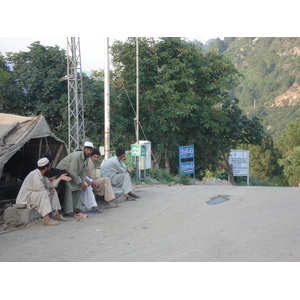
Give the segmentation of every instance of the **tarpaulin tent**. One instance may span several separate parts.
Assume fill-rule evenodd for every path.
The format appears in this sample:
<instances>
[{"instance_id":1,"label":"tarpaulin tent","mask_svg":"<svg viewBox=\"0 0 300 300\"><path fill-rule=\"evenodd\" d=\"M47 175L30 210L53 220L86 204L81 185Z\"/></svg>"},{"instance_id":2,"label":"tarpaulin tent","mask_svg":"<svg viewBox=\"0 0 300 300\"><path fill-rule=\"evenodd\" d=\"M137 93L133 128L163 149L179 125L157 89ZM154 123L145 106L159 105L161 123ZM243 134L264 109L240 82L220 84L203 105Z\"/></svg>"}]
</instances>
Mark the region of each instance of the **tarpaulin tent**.
<instances>
[{"instance_id":1,"label":"tarpaulin tent","mask_svg":"<svg viewBox=\"0 0 300 300\"><path fill-rule=\"evenodd\" d=\"M33 117L26 117L10 114L6 114L0 113L0 178L1 176L0 188L4 186L7 187L17 185L18 182L22 182L29 172L36 168L36 164L41 155L47 152L51 154L54 159L53 166L54 166L69 153L65 143L54 135L46 121L46 119L41 115Z\"/></svg>"}]
</instances>

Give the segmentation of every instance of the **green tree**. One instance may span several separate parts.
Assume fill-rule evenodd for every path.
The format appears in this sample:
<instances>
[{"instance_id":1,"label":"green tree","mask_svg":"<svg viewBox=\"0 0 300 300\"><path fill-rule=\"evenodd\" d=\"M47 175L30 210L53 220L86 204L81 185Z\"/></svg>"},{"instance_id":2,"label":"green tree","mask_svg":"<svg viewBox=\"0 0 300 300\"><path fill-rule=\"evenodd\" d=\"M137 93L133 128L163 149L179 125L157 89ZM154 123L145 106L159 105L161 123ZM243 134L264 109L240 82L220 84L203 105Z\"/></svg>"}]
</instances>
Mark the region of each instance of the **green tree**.
<instances>
[{"instance_id":1,"label":"green tree","mask_svg":"<svg viewBox=\"0 0 300 300\"><path fill-rule=\"evenodd\" d=\"M164 163L166 168L176 172L178 164L178 146L192 144L199 146L201 159L196 160L199 172L212 163L212 159L218 160L221 152L215 150L226 135L232 141L227 145L224 140L220 149L224 152L237 138L237 142L259 142L261 127L256 119L251 121L242 115L235 102L228 103L229 92L234 85L239 75L233 65L222 55L214 51L204 54L201 47L178 38L162 38L158 40L146 39L140 39L140 119L147 137L152 143L152 149L156 158ZM121 86L120 81L127 87L131 98L135 100L135 39L130 39L124 42L117 42L112 47L112 60L119 79L114 81L115 88ZM124 95L118 98L119 114L127 117L131 115L128 101ZM126 132L132 132L132 139L134 136L134 130L132 125L123 123ZM210 145L210 149L202 150L206 145ZM240 128L238 140L236 131ZM234 126L229 127L230 123L236 122Z\"/></svg>"},{"instance_id":2,"label":"green tree","mask_svg":"<svg viewBox=\"0 0 300 300\"><path fill-rule=\"evenodd\" d=\"M88 140L93 141L95 147L97 148L104 144L104 133L103 135L104 127L104 73L103 69L98 71L93 71L89 77L83 74L83 89L84 117L85 135Z\"/></svg>"},{"instance_id":3,"label":"green tree","mask_svg":"<svg viewBox=\"0 0 300 300\"><path fill-rule=\"evenodd\" d=\"M288 125L285 131L282 136L278 138L277 142L277 146L280 151L282 156L288 156L292 154L294 150L295 147L300 146L300 119L296 120L296 121L289 124Z\"/></svg>"},{"instance_id":4,"label":"green tree","mask_svg":"<svg viewBox=\"0 0 300 300\"><path fill-rule=\"evenodd\" d=\"M260 179L269 180L277 176L281 175L282 171L281 167L279 166L278 161L280 157L278 149L275 146L272 137L269 135L263 138L261 145L252 145L254 144L247 145L243 145L243 149L248 149L250 152L250 176L255 177Z\"/></svg>"},{"instance_id":5,"label":"green tree","mask_svg":"<svg viewBox=\"0 0 300 300\"><path fill-rule=\"evenodd\" d=\"M57 46L53 47L43 46L38 42L34 42L28 47L29 51L25 52L11 53L7 53L7 62L13 66L12 74L13 84L13 90L16 94L14 101L7 103L4 109L7 112L23 115L34 115L43 114L54 131L60 130L66 122L67 118L67 81L59 81L66 73L67 67L66 52Z\"/></svg>"},{"instance_id":6,"label":"green tree","mask_svg":"<svg viewBox=\"0 0 300 300\"><path fill-rule=\"evenodd\" d=\"M300 159L299 161L300 155L300 118L294 122L289 124L286 129L284 134L278 139L277 144L282 157L282 159L279 159L279 163L283 168L283 172L286 178L291 186L298 186L300 182Z\"/></svg>"},{"instance_id":7,"label":"green tree","mask_svg":"<svg viewBox=\"0 0 300 300\"><path fill-rule=\"evenodd\" d=\"M279 163L284 169L283 173L287 179L290 186L299 186L300 184L300 146L297 146L293 148L293 152L289 155L287 155L282 159L279 160Z\"/></svg>"},{"instance_id":8,"label":"green tree","mask_svg":"<svg viewBox=\"0 0 300 300\"><path fill-rule=\"evenodd\" d=\"M228 100L222 103L221 107L216 107L215 112L211 117L214 125L207 128L205 144L200 144L196 147L201 151L203 157L209 158L216 166L220 166L229 174L230 182L234 185L234 179L232 167L229 163L230 149L237 149L242 144L247 144L260 145L264 136L264 131L262 125L256 117L252 118L252 120L248 119L241 109L238 106L238 100L236 99L232 101Z\"/></svg>"},{"instance_id":9,"label":"green tree","mask_svg":"<svg viewBox=\"0 0 300 300\"><path fill-rule=\"evenodd\" d=\"M11 75L9 69L9 68L6 63L4 56L0 54L0 109L4 109L2 108L7 104L5 103L10 101L8 101L9 97L9 83Z\"/></svg>"}]
</instances>

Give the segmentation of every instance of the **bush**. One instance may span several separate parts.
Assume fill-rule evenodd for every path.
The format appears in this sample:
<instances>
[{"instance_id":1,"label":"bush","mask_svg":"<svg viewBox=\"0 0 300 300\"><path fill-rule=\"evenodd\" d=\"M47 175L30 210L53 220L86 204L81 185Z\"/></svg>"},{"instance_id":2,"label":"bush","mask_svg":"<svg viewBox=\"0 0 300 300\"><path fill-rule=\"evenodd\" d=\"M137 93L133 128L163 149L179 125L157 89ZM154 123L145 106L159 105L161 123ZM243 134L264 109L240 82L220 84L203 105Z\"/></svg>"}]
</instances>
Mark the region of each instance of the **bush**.
<instances>
[{"instance_id":1,"label":"bush","mask_svg":"<svg viewBox=\"0 0 300 300\"><path fill-rule=\"evenodd\" d=\"M164 169L150 169L149 171L149 175L154 179L159 181L163 183L168 183L178 181L175 178Z\"/></svg>"},{"instance_id":2,"label":"bush","mask_svg":"<svg viewBox=\"0 0 300 300\"><path fill-rule=\"evenodd\" d=\"M150 169L149 171L149 175L154 179L159 181L160 183L169 184L170 182L179 183L184 185L188 185L191 184L191 176L187 174L181 175L180 177L176 177L169 173L168 172L167 170L163 169Z\"/></svg>"},{"instance_id":3,"label":"bush","mask_svg":"<svg viewBox=\"0 0 300 300\"><path fill-rule=\"evenodd\" d=\"M262 179L255 177L250 177L249 181L249 185L252 186L271 186L275 187L288 186L288 185L285 179L281 176L278 176L267 180L266 179ZM239 186L246 186L247 184L247 177L235 177L235 184Z\"/></svg>"}]
</instances>

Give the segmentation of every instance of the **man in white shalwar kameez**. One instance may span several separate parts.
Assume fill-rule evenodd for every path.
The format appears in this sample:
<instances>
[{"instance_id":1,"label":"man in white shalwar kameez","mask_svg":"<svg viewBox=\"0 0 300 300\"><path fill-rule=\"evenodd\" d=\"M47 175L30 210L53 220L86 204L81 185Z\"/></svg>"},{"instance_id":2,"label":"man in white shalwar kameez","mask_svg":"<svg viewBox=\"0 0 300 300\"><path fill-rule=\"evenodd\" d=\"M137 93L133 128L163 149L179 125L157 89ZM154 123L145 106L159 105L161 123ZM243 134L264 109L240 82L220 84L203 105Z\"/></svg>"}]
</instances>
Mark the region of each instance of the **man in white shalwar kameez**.
<instances>
[{"instance_id":1,"label":"man in white shalwar kameez","mask_svg":"<svg viewBox=\"0 0 300 300\"><path fill-rule=\"evenodd\" d=\"M116 149L116 156L112 157L105 161L101 167L100 172L100 177L109 177L111 180L112 186L117 187L122 189L127 201L133 201L137 198L140 198L136 194L132 193L132 182L129 173L135 170L131 167L127 168L124 162L127 158L125 155L125 149L120 147Z\"/></svg>"},{"instance_id":2,"label":"man in white shalwar kameez","mask_svg":"<svg viewBox=\"0 0 300 300\"><path fill-rule=\"evenodd\" d=\"M59 225L53 219L61 221L67 221L59 213L61 206L55 188L61 180L68 181L72 179L64 174L57 179L51 182L44 175L49 168L50 164L48 158L41 158L37 163L38 167L34 170L29 173L25 179L20 189L16 200L16 204L24 206L25 204L28 208L35 209L40 213L43 218L43 225ZM52 211L52 220L49 215Z\"/></svg>"},{"instance_id":3,"label":"man in white shalwar kameez","mask_svg":"<svg viewBox=\"0 0 300 300\"><path fill-rule=\"evenodd\" d=\"M119 206L115 202L115 195L113 191L110 178L106 177L101 177L97 176L96 169L95 165L99 159L100 155L100 151L94 148L88 160L88 164L86 172L88 179L92 182L91 186L87 188L86 192L83 192L82 197L83 204L88 207L89 206L94 210L98 210L95 198L91 196L90 190L97 195L104 196L104 200L108 203L104 208L114 208Z\"/></svg>"}]
</instances>

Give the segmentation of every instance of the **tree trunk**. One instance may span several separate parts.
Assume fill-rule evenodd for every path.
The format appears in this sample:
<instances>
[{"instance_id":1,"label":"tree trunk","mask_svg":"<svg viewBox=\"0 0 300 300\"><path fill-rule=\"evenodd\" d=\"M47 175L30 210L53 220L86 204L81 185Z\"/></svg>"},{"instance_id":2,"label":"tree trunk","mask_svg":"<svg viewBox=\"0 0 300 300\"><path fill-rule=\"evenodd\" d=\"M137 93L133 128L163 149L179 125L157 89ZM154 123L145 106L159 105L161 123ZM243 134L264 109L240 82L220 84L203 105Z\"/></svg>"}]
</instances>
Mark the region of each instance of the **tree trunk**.
<instances>
[{"instance_id":1,"label":"tree trunk","mask_svg":"<svg viewBox=\"0 0 300 300\"><path fill-rule=\"evenodd\" d=\"M161 158L161 154L159 153L153 153L153 157L152 166L153 169L159 169L159 166Z\"/></svg>"},{"instance_id":2,"label":"tree trunk","mask_svg":"<svg viewBox=\"0 0 300 300\"><path fill-rule=\"evenodd\" d=\"M232 185L235 185L233 172L231 164L230 166L227 172L228 172L229 176L229 180Z\"/></svg>"},{"instance_id":3,"label":"tree trunk","mask_svg":"<svg viewBox=\"0 0 300 300\"><path fill-rule=\"evenodd\" d=\"M222 152L223 159L225 163L224 164L220 162L216 161L214 162L220 166L227 172L229 176L229 180L232 185L235 185L234 181L234 177L233 172L232 165L229 164L229 157L230 151L229 151L226 156L225 152Z\"/></svg>"},{"instance_id":4,"label":"tree trunk","mask_svg":"<svg viewBox=\"0 0 300 300\"><path fill-rule=\"evenodd\" d=\"M170 173L170 165L169 160L168 151L166 148L165 153L165 167L167 172Z\"/></svg>"},{"instance_id":5,"label":"tree trunk","mask_svg":"<svg viewBox=\"0 0 300 300\"><path fill-rule=\"evenodd\" d=\"M225 161L225 163L227 167L226 170L227 168L226 172L227 171L229 175L229 180L232 185L235 185L233 172L232 165L229 164L229 156L230 152L229 151L227 155L223 154L223 157Z\"/></svg>"}]
</instances>

